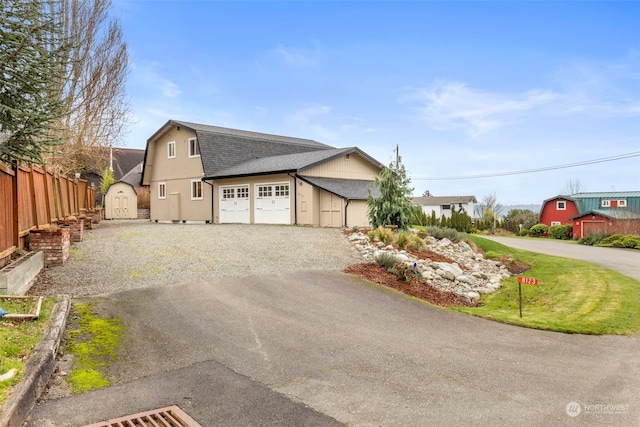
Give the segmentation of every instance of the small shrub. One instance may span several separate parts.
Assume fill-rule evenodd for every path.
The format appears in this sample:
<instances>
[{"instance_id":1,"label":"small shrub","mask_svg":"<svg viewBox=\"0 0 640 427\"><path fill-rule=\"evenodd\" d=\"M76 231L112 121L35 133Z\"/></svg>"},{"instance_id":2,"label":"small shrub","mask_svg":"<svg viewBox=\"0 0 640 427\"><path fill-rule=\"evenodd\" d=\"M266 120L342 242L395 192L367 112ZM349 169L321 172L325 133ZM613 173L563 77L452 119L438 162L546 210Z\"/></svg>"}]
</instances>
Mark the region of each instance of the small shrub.
<instances>
[{"instance_id":1,"label":"small shrub","mask_svg":"<svg viewBox=\"0 0 640 427\"><path fill-rule=\"evenodd\" d=\"M615 234L608 237L599 242L598 246L606 247L627 248L636 249L640 249L640 236L632 235L627 235Z\"/></svg>"},{"instance_id":2,"label":"small shrub","mask_svg":"<svg viewBox=\"0 0 640 427\"><path fill-rule=\"evenodd\" d=\"M606 235L592 234L590 235L585 236L579 240L578 239L578 243L584 245L593 246L599 244L602 240L606 238Z\"/></svg>"},{"instance_id":3,"label":"small shrub","mask_svg":"<svg viewBox=\"0 0 640 427\"><path fill-rule=\"evenodd\" d=\"M545 236L548 234L549 228L547 225L543 224L536 224L530 228L529 235L533 237L540 237Z\"/></svg>"},{"instance_id":4,"label":"small shrub","mask_svg":"<svg viewBox=\"0 0 640 427\"><path fill-rule=\"evenodd\" d=\"M450 228L445 228L429 226L424 229L429 235L439 240L445 238L446 238L454 242L462 241L461 234L456 229Z\"/></svg>"},{"instance_id":5,"label":"small shrub","mask_svg":"<svg viewBox=\"0 0 640 427\"><path fill-rule=\"evenodd\" d=\"M565 224L563 225L554 225L549 228L548 232L550 236L556 239L565 240L570 240L573 235L573 228L572 224Z\"/></svg>"},{"instance_id":6,"label":"small shrub","mask_svg":"<svg viewBox=\"0 0 640 427\"><path fill-rule=\"evenodd\" d=\"M520 231L520 236L529 236L530 232L531 231L527 228L525 228Z\"/></svg>"},{"instance_id":7,"label":"small shrub","mask_svg":"<svg viewBox=\"0 0 640 427\"><path fill-rule=\"evenodd\" d=\"M409 239L410 234L408 232L402 231L398 233L397 232L395 239L395 243L401 248L406 249Z\"/></svg>"},{"instance_id":8,"label":"small shrub","mask_svg":"<svg viewBox=\"0 0 640 427\"><path fill-rule=\"evenodd\" d=\"M415 234L410 234L408 238L408 243L407 241L406 249L411 250L418 251L426 249L426 244L423 239L419 235Z\"/></svg>"},{"instance_id":9,"label":"small shrub","mask_svg":"<svg viewBox=\"0 0 640 427\"><path fill-rule=\"evenodd\" d=\"M400 262L398 258L394 255L386 252L382 252L373 259L379 265L383 267L388 270L391 270L394 266Z\"/></svg>"},{"instance_id":10,"label":"small shrub","mask_svg":"<svg viewBox=\"0 0 640 427\"><path fill-rule=\"evenodd\" d=\"M416 277L416 273L412 266L410 266L404 263L399 263L390 268L389 272L393 274L400 280L405 281L409 281L413 278Z\"/></svg>"},{"instance_id":11,"label":"small shrub","mask_svg":"<svg viewBox=\"0 0 640 427\"><path fill-rule=\"evenodd\" d=\"M394 232L392 230L382 226L380 226L375 229L371 230L368 235L371 240L376 240L381 241L386 244L390 244L394 242L395 238Z\"/></svg>"}]
</instances>

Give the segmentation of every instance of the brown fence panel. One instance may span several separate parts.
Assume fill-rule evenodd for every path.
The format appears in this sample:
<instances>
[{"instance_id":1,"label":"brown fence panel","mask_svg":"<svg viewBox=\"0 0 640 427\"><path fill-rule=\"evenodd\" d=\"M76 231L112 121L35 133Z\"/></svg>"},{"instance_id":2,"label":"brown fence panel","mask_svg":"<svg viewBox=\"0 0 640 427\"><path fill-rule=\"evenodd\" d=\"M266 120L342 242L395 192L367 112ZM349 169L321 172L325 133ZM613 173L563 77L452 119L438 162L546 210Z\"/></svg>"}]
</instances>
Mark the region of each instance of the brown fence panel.
<instances>
[{"instance_id":1,"label":"brown fence panel","mask_svg":"<svg viewBox=\"0 0 640 427\"><path fill-rule=\"evenodd\" d=\"M35 214L36 226L39 228L51 224L51 215L49 209L49 202L50 196L47 189L47 177L45 171L39 169L31 168L31 181L32 179L34 193L36 197L34 201L35 205Z\"/></svg>"},{"instance_id":2,"label":"brown fence panel","mask_svg":"<svg viewBox=\"0 0 640 427\"><path fill-rule=\"evenodd\" d=\"M56 189L57 181L53 174L47 171L45 174L45 187L47 191L47 204L49 216L49 223L55 223L58 219L58 213L59 211L57 203L57 196L58 192Z\"/></svg>"},{"instance_id":3,"label":"brown fence panel","mask_svg":"<svg viewBox=\"0 0 640 427\"><path fill-rule=\"evenodd\" d=\"M14 185L13 181L15 177L15 173L4 166L0 165L0 267L6 265L16 248L15 244L17 232L15 224L16 207L14 201Z\"/></svg>"},{"instance_id":4,"label":"brown fence panel","mask_svg":"<svg viewBox=\"0 0 640 427\"><path fill-rule=\"evenodd\" d=\"M28 234L31 229L36 227L35 208L34 200L35 196L33 189L31 178L32 175L30 170L25 168L19 167L17 172L18 186L18 236L22 237Z\"/></svg>"},{"instance_id":5,"label":"brown fence panel","mask_svg":"<svg viewBox=\"0 0 640 427\"><path fill-rule=\"evenodd\" d=\"M80 216L85 210L94 208L95 190L89 187L86 181L72 180L65 177L57 177L43 169L20 167L15 172L0 163L0 267L6 265L17 248L25 247L30 230L41 228L71 216Z\"/></svg>"}]
</instances>

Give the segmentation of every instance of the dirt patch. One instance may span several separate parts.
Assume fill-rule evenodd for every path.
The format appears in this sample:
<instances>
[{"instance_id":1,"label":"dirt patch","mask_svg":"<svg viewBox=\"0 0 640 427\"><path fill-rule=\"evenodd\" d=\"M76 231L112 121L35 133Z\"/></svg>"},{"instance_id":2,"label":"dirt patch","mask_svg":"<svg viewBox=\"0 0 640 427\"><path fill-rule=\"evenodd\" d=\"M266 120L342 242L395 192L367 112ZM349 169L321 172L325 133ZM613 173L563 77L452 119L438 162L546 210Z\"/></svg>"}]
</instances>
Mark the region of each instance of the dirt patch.
<instances>
[{"instance_id":1,"label":"dirt patch","mask_svg":"<svg viewBox=\"0 0 640 427\"><path fill-rule=\"evenodd\" d=\"M363 279L388 287L395 289L403 293L423 300L435 305L446 307L449 306L474 306L460 300L456 294L438 289L430 285L424 281L416 278L410 278L406 281L400 279L395 275L389 272L383 267L375 263L361 263L346 267L343 271L346 273L355 275Z\"/></svg>"}]
</instances>

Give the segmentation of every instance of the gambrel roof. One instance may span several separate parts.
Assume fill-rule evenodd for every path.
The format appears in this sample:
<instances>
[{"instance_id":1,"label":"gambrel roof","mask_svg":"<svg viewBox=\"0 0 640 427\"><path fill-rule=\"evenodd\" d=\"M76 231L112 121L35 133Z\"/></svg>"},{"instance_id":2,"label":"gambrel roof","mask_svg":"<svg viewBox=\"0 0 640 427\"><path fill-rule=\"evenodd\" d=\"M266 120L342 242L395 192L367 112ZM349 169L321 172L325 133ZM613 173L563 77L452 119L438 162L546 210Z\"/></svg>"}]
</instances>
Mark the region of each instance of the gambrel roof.
<instances>
[{"instance_id":1,"label":"gambrel roof","mask_svg":"<svg viewBox=\"0 0 640 427\"><path fill-rule=\"evenodd\" d=\"M174 120L170 120L165 127L170 124L192 130L196 135L199 146L205 177L212 177L218 175L220 171L239 164L259 159L292 154L313 152L321 150L334 149L332 147L313 140L260 133Z\"/></svg>"}]
</instances>

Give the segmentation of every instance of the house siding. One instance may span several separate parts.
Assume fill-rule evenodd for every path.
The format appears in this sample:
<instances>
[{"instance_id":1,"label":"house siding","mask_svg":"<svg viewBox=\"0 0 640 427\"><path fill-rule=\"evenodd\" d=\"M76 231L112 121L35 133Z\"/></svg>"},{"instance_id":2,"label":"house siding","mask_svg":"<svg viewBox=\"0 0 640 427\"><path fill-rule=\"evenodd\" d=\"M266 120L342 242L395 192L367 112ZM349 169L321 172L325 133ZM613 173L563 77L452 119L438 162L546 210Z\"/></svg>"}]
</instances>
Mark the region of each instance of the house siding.
<instances>
[{"instance_id":1,"label":"house siding","mask_svg":"<svg viewBox=\"0 0 640 427\"><path fill-rule=\"evenodd\" d=\"M543 205L540 217L540 223L550 226L557 221L561 224L572 224L572 218L578 215L578 210L574 201L563 198L555 198L557 199L547 200ZM565 202L566 210L557 210L557 202Z\"/></svg>"},{"instance_id":2,"label":"house siding","mask_svg":"<svg viewBox=\"0 0 640 427\"><path fill-rule=\"evenodd\" d=\"M379 169L356 153L351 153L348 160L345 155L325 163L304 170L300 175L307 176L317 177L351 179L372 180L380 174Z\"/></svg>"},{"instance_id":3,"label":"house siding","mask_svg":"<svg viewBox=\"0 0 640 427\"><path fill-rule=\"evenodd\" d=\"M145 184L150 184L150 219L157 221L186 221L201 222L212 221L212 193L210 185L203 183L203 198L199 200L191 200L191 181L201 179L203 175L202 163L200 157L189 157L189 139L196 136L194 132L183 128L179 129L172 125L166 132L158 136L149 146L147 157ZM166 183L166 198L161 200L158 196L158 184L162 182ZM169 158L167 147L171 141L175 142L175 158Z\"/></svg>"}]
</instances>

